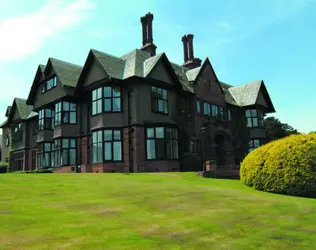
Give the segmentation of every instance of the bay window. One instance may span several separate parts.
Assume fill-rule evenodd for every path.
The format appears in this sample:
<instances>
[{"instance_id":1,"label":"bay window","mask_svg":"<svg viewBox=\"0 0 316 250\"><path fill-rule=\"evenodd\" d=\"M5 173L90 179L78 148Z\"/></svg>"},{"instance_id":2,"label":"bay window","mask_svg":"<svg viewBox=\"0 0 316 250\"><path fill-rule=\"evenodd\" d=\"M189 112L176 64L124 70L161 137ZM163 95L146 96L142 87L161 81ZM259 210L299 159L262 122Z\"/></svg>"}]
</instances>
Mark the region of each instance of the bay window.
<instances>
[{"instance_id":1,"label":"bay window","mask_svg":"<svg viewBox=\"0 0 316 250\"><path fill-rule=\"evenodd\" d=\"M249 141L249 145L248 150L250 152L254 150L256 148L260 147L262 144L260 139L252 139Z\"/></svg>"},{"instance_id":2,"label":"bay window","mask_svg":"<svg viewBox=\"0 0 316 250\"><path fill-rule=\"evenodd\" d=\"M116 161L122 161L122 134L121 129L103 129L105 130L100 130L92 133L92 162Z\"/></svg>"},{"instance_id":3,"label":"bay window","mask_svg":"<svg viewBox=\"0 0 316 250\"><path fill-rule=\"evenodd\" d=\"M259 110L253 109L247 109L245 113L247 121L247 127L263 127L263 112Z\"/></svg>"},{"instance_id":4,"label":"bay window","mask_svg":"<svg viewBox=\"0 0 316 250\"><path fill-rule=\"evenodd\" d=\"M167 90L161 88L153 87L152 85L151 90L151 101L152 111L155 112L166 114L168 114L168 94Z\"/></svg>"},{"instance_id":5,"label":"bay window","mask_svg":"<svg viewBox=\"0 0 316 250\"><path fill-rule=\"evenodd\" d=\"M54 127L54 111L53 111L50 109L43 109L38 112L38 129L39 131L45 129L53 129Z\"/></svg>"},{"instance_id":6,"label":"bay window","mask_svg":"<svg viewBox=\"0 0 316 250\"><path fill-rule=\"evenodd\" d=\"M39 143L38 146L37 154L38 160L37 159L38 168L48 168L53 166L54 165L52 160L51 157L53 147L53 143L49 143L45 142L46 143Z\"/></svg>"},{"instance_id":7,"label":"bay window","mask_svg":"<svg viewBox=\"0 0 316 250\"><path fill-rule=\"evenodd\" d=\"M103 87L93 90L92 93L92 115L95 115L104 112L121 112L121 92L120 87L116 86L116 87L105 86L107 87Z\"/></svg>"},{"instance_id":8,"label":"bay window","mask_svg":"<svg viewBox=\"0 0 316 250\"><path fill-rule=\"evenodd\" d=\"M54 166L64 166L75 165L76 163L76 139L74 138L62 138L54 140Z\"/></svg>"},{"instance_id":9,"label":"bay window","mask_svg":"<svg viewBox=\"0 0 316 250\"><path fill-rule=\"evenodd\" d=\"M66 124L76 124L77 117L76 114L76 104L67 102L60 102L55 104L55 125Z\"/></svg>"},{"instance_id":10,"label":"bay window","mask_svg":"<svg viewBox=\"0 0 316 250\"><path fill-rule=\"evenodd\" d=\"M148 160L160 160L179 159L178 144L178 132L176 128L158 127L148 127L146 130L146 154Z\"/></svg>"}]
</instances>

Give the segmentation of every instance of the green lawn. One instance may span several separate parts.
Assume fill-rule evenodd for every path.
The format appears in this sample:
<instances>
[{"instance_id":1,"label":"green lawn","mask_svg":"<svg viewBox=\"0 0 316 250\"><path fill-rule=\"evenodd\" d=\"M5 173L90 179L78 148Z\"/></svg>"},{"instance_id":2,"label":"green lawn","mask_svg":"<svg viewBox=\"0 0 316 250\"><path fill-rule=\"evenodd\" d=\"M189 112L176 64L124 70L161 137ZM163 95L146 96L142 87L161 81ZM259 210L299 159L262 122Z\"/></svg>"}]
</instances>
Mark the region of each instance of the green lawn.
<instances>
[{"instance_id":1,"label":"green lawn","mask_svg":"<svg viewBox=\"0 0 316 250\"><path fill-rule=\"evenodd\" d=\"M205 179L193 173L130 174L98 174L0 174L0 249L129 249L161 249L165 250L172 249L269 249L313 249L316 245L316 200L263 193L244 186L239 181L231 180Z\"/></svg>"}]
</instances>

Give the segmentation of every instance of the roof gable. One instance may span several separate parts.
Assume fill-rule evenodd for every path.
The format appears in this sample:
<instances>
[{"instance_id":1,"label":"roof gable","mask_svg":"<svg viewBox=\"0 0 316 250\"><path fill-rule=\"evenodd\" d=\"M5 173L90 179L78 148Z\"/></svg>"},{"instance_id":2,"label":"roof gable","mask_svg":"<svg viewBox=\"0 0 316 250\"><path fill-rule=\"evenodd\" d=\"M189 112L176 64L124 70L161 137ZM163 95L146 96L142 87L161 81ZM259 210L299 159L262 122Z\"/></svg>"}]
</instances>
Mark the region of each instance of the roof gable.
<instances>
[{"instance_id":1,"label":"roof gable","mask_svg":"<svg viewBox=\"0 0 316 250\"><path fill-rule=\"evenodd\" d=\"M32 100L34 97L36 93L36 87L40 81L44 79L45 77L45 73L44 75L45 69L45 65L40 64L37 68L35 76L33 80L32 84L27 100L27 104L32 104Z\"/></svg>"},{"instance_id":2,"label":"roof gable","mask_svg":"<svg viewBox=\"0 0 316 250\"><path fill-rule=\"evenodd\" d=\"M49 58L44 74L45 74L46 76L50 69L54 69L53 70L56 75L58 79L63 85L63 86L72 87L76 87L82 68L81 66L77 65L67 62L53 58Z\"/></svg>"},{"instance_id":3,"label":"roof gable","mask_svg":"<svg viewBox=\"0 0 316 250\"><path fill-rule=\"evenodd\" d=\"M173 84L173 83L180 84L178 77L175 72L172 66L165 53L160 54L150 58L145 61L144 62L144 71L143 75L144 77L148 77L168 83Z\"/></svg>"}]
</instances>

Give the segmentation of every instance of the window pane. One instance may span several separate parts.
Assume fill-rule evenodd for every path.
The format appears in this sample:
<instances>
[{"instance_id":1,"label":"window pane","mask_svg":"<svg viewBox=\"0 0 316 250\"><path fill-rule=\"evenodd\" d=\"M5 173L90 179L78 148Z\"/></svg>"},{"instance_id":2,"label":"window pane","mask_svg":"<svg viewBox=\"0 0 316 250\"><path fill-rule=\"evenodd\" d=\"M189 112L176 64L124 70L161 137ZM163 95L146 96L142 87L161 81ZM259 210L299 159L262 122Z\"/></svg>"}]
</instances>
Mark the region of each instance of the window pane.
<instances>
[{"instance_id":1,"label":"window pane","mask_svg":"<svg viewBox=\"0 0 316 250\"><path fill-rule=\"evenodd\" d=\"M69 150L67 149L63 149L62 154L62 160L61 165L69 165L69 160L68 156L69 154Z\"/></svg>"},{"instance_id":2,"label":"window pane","mask_svg":"<svg viewBox=\"0 0 316 250\"><path fill-rule=\"evenodd\" d=\"M249 146L248 144L249 148L254 147L253 143L254 145L253 140L250 140L249 142Z\"/></svg>"},{"instance_id":3,"label":"window pane","mask_svg":"<svg viewBox=\"0 0 316 250\"><path fill-rule=\"evenodd\" d=\"M76 122L76 112L70 112L70 123L75 124Z\"/></svg>"},{"instance_id":4,"label":"window pane","mask_svg":"<svg viewBox=\"0 0 316 250\"><path fill-rule=\"evenodd\" d=\"M157 88L156 87L152 87L152 97L154 98L158 98L157 92Z\"/></svg>"},{"instance_id":5,"label":"window pane","mask_svg":"<svg viewBox=\"0 0 316 250\"><path fill-rule=\"evenodd\" d=\"M64 112L62 113L63 119L63 123L69 123L69 112Z\"/></svg>"},{"instance_id":6,"label":"window pane","mask_svg":"<svg viewBox=\"0 0 316 250\"><path fill-rule=\"evenodd\" d=\"M254 142L254 147L256 148L260 146L260 141L257 139L255 139Z\"/></svg>"},{"instance_id":7,"label":"window pane","mask_svg":"<svg viewBox=\"0 0 316 250\"><path fill-rule=\"evenodd\" d=\"M252 127L251 118L247 118L247 127Z\"/></svg>"},{"instance_id":8,"label":"window pane","mask_svg":"<svg viewBox=\"0 0 316 250\"><path fill-rule=\"evenodd\" d=\"M76 163L76 149L70 149L69 152L70 152L69 156L70 154L69 164L71 165L75 165Z\"/></svg>"},{"instance_id":9,"label":"window pane","mask_svg":"<svg viewBox=\"0 0 316 250\"><path fill-rule=\"evenodd\" d=\"M70 111L76 111L76 104L72 103L69 104L70 108Z\"/></svg>"},{"instance_id":10,"label":"window pane","mask_svg":"<svg viewBox=\"0 0 316 250\"><path fill-rule=\"evenodd\" d=\"M104 141L112 141L112 130L104 130Z\"/></svg>"},{"instance_id":11,"label":"window pane","mask_svg":"<svg viewBox=\"0 0 316 250\"><path fill-rule=\"evenodd\" d=\"M164 100L163 105L164 109L163 107L163 112L167 114L168 112L168 103L169 102L165 101Z\"/></svg>"},{"instance_id":12,"label":"window pane","mask_svg":"<svg viewBox=\"0 0 316 250\"><path fill-rule=\"evenodd\" d=\"M92 162L97 162L98 157L97 159L97 157L98 153L97 155L98 144L93 144L92 147Z\"/></svg>"},{"instance_id":13,"label":"window pane","mask_svg":"<svg viewBox=\"0 0 316 250\"><path fill-rule=\"evenodd\" d=\"M45 117L51 117L52 115L52 113L50 109L46 109L45 112Z\"/></svg>"},{"instance_id":14,"label":"window pane","mask_svg":"<svg viewBox=\"0 0 316 250\"><path fill-rule=\"evenodd\" d=\"M93 90L92 93L92 99L93 101L97 99L97 90Z\"/></svg>"},{"instance_id":15,"label":"window pane","mask_svg":"<svg viewBox=\"0 0 316 250\"><path fill-rule=\"evenodd\" d=\"M121 161L122 159L122 143L120 142L114 142L113 145L113 160L116 161Z\"/></svg>"},{"instance_id":16,"label":"window pane","mask_svg":"<svg viewBox=\"0 0 316 250\"><path fill-rule=\"evenodd\" d=\"M65 148L69 148L69 139L62 139L62 147Z\"/></svg>"},{"instance_id":17,"label":"window pane","mask_svg":"<svg viewBox=\"0 0 316 250\"><path fill-rule=\"evenodd\" d=\"M200 101L198 99L196 105L197 103L197 112L200 113L200 107L201 109L200 105Z\"/></svg>"},{"instance_id":18,"label":"window pane","mask_svg":"<svg viewBox=\"0 0 316 250\"><path fill-rule=\"evenodd\" d=\"M101 99L97 101L96 106L96 114L103 112L102 111L102 100Z\"/></svg>"},{"instance_id":19,"label":"window pane","mask_svg":"<svg viewBox=\"0 0 316 250\"><path fill-rule=\"evenodd\" d=\"M154 138L154 128L147 128L146 132L147 134L147 138Z\"/></svg>"},{"instance_id":20,"label":"window pane","mask_svg":"<svg viewBox=\"0 0 316 250\"><path fill-rule=\"evenodd\" d=\"M121 99L119 98L114 98L112 99L113 105L113 111L115 112L119 112L121 109Z\"/></svg>"},{"instance_id":21,"label":"window pane","mask_svg":"<svg viewBox=\"0 0 316 250\"><path fill-rule=\"evenodd\" d=\"M70 139L70 148L75 148L76 146L76 139Z\"/></svg>"},{"instance_id":22,"label":"window pane","mask_svg":"<svg viewBox=\"0 0 316 250\"><path fill-rule=\"evenodd\" d=\"M157 127L156 129L155 127L156 133L156 138L164 138L164 128L162 127Z\"/></svg>"},{"instance_id":23,"label":"window pane","mask_svg":"<svg viewBox=\"0 0 316 250\"><path fill-rule=\"evenodd\" d=\"M97 112L97 103L96 102L92 102L92 115L95 115Z\"/></svg>"},{"instance_id":24,"label":"window pane","mask_svg":"<svg viewBox=\"0 0 316 250\"><path fill-rule=\"evenodd\" d=\"M106 112L111 111L111 99L107 98L109 99L104 99L104 111Z\"/></svg>"},{"instance_id":25,"label":"window pane","mask_svg":"<svg viewBox=\"0 0 316 250\"><path fill-rule=\"evenodd\" d=\"M164 100L165 100L169 99L167 97L167 90L164 90L163 88L162 92L162 96Z\"/></svg>"},{"instance_id":26,"label":"window pane","mask_svg":"<svg viewBox=\"0 0 316 250\"><path fill-rule=\"evenodd\" d=\"M51 148L51 144L50 143L46 143L45 142L44 147L45 152L50 152Z\"/></svg>"},{"instance_id":27,"label":"window pane","mask_svg":"<svg viewBox=\"0 0 316 250\"><path fill-rule=\"evenodd\" d=\"M119 87L115 87L114 89L113 87L113 97L120 97L121 96L120 89Z\"/></svg>"},{"instance_id":28,"label":"window pane","mask_svg":"<svg viewBox=\"0 0 316 250\"><path fill-rule=\"evenodd\" d=\"M92 135L92 143L98 142L97 141L97 132L93 132Z\"/></svg>"},{"instance_id":29,"label":"window pane","mask_svg":"<svg viewBox=\"0 0 316 250\"><path fill-rule=\"evenodd\" d=\"M102 97L102 88L100 88L98 89L97 90L96 98L98 99L101 99Z\"/></svg>"},{"instance_id":30,"label":"window pane","mask_svg":"<svg viewBox=\"0 0 316 250\"><path fill-rule=\"evenodd\" d=\"M258 119L256 118L252 118L252 123L253 127L258 127Z\"/></svg>"},{"instance_id":31,"label":"window pane","mask_svg":"<svg viewBox=\"0 0 316 250\"><path fill-rule=\"evenodd\" d=\"M112 143L110 142L105 142L104 145L104 159L107 160L112 160Z\"/></svg>"},{"instance_id":32,"label":"window pane","mask_svg":"<svg viewBox=\"0 0 316 250\"><path fill-rule=\"evenodd\" d=\"M98 143L97 146L98 144L97 151L98 151L97 154L97 161L100 162L102 161L102 143Z\"/></svg>"},{"instance_id":33,"label":"window pane","mask_svg":"<svg viewBox=\"0 0 316 250\"><path fill-rule=\"evenodd\" d=\"M257 110L253 109L252 111L251 109L251 116L253 117L257 117Z\"/></svg>"},{"instance_id":34,"label":"window pane","mask_svg":"<svg viewBox=\"0 0 316 250\"><path fill-rule=\"evenodd\" d=\"M69 103L67 102L63 102L63 111L69 111Z\"/></svg>"},{"instance_id":35,"label":"window pane","mask_svg":"<svg viewBox=\"0 0 316 250\"><path fill-rule=\"evenodd\" d=\"M121 131L119 130L114 130L114 140L121 140Z\"/></svg>"},{"instance_id":36,"label":"window pane","mask_svg":"<svg viewBox=\"0 0 316 250\"><path fill-rule=\"evenodd\" d=\"M246 114L245 112L246 116L246 117L250 117L251 115L250 110L246 110Z\"/></svg>"},{"instance_id":37,"label":"window pane","mask_svg":"<svg viewBox=\"0 0 316 250\"><path fill-rule=\"evenodd\" d=\"M98 142L101 142L102 140L102 131L98 131L97 133L98 135L98 139L97 137Z\"/></svg>"},{"instance_id":38,"label":"window pane","mask_svg":"<svg viewBox=\"0 0 316 250\"><path fill-rule=\"evenodd\" d=\"M104 97L111 97L112 95L112 88L110 87L104 87Z\"/></svg>"},{"instance_id":39,"label":"window pane","mask_svg":"<svg viewBox=\"0 0 316 250\"><path fill-rule=\"evenodd\" d=\"M147 159L156 159L155 141L156 140L147 140L146 143L147 155Z\"/></svg>"},{"instance_id":40,"label":"window pane","mask_svg":"<svg viewBox=\"0 0 316 250\"><path fill-rule=\"evenodd\" d=\"M158 110L159 112L163 112L164 110L164 105L163 107L164 103L163 105L163 100L160 100L159 98L158 103Z\"/></svg>"}]
</instances>

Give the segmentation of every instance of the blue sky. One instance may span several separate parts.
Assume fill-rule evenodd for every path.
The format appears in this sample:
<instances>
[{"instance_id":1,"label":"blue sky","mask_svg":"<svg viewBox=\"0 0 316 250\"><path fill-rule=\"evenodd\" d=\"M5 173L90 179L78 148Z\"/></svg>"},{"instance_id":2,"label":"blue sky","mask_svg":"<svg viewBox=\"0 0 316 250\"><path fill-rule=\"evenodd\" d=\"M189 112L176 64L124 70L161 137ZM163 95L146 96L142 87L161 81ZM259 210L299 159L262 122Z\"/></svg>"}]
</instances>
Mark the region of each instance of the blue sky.
<instances>
[{"instance_id":1,"label":"blue sky","mask_svg":"<svg viewBox=\"0 0 316 250\"><path fill-rule=\"evenodd\" d=\"M208 56L219 79L233 85L237 85L260 79L264 80L276 110L276 117L302 132L316 131L316 33L314 28L316 21L316 0L204 0L184 0L180 1L162 0L151 1L147 0L134 1L126 0L113 1L103 0L54 0L46 1L28 0L0 0L0 73L1 78L0 105L0 115L3 119L7 105L11 105L14 97L27 98L38 64L46 64L49 56L81 65L85 63L90 47L118 56L140 47L142 42L140 17L150 11L154 14L153 31L154 42L157 46L157 53L165 52L170 60L179 64L183 63L183 50L181 38L184 34L194 33L194 55L204 60Z\"/></svg>"}]
</instances>

